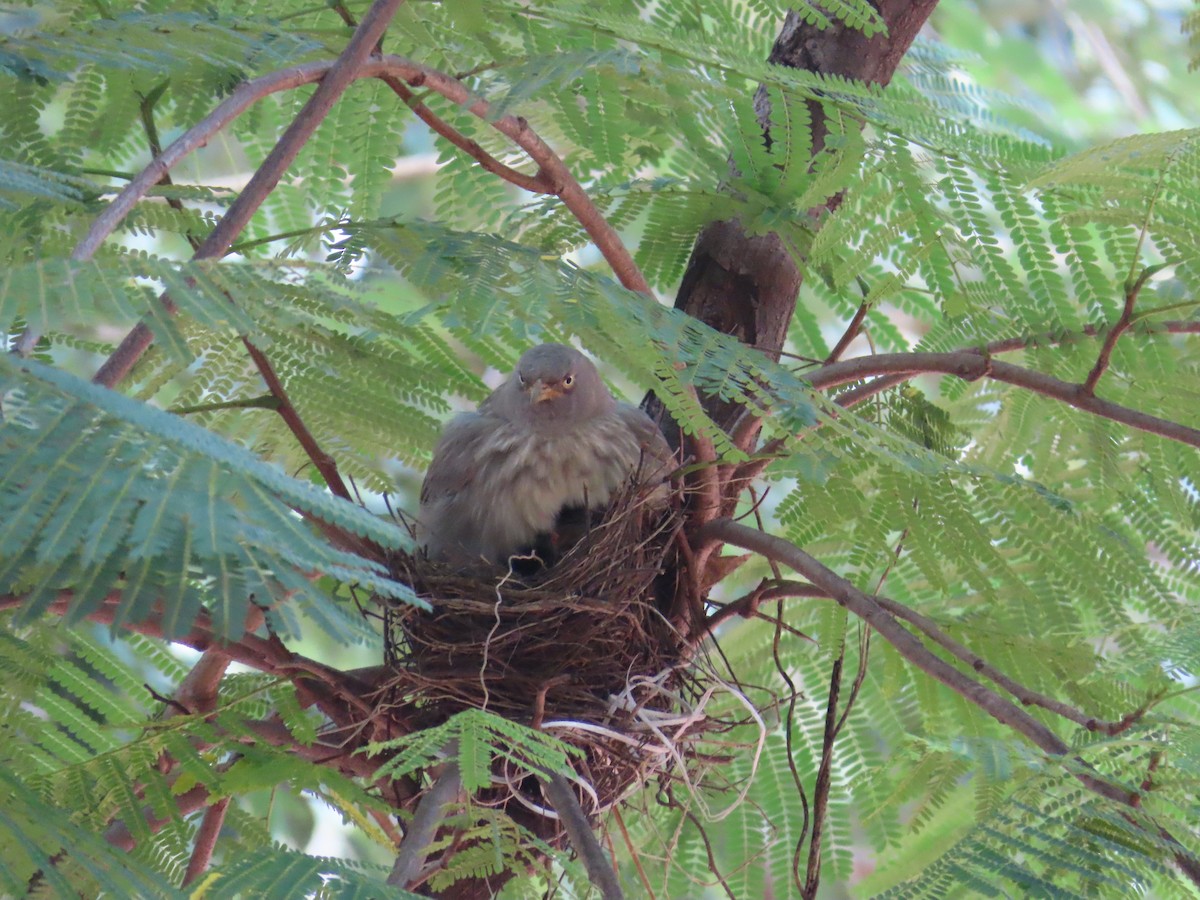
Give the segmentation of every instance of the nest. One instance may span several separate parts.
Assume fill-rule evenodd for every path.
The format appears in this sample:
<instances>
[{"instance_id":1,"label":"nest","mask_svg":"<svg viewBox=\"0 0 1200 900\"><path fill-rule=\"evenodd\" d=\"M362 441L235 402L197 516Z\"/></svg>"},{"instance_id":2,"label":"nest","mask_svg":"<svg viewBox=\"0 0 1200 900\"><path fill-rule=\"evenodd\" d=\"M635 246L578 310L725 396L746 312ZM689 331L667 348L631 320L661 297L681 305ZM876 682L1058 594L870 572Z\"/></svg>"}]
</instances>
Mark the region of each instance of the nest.
<instances>
[{"instance_id":1,"label":"nest","mask_svg":"<svg viewBox=\"0 0 1200 900\"><path fill-rule=\"evenodd\" d=\"M432 605L431 613L408 607L391 610L387 619L387 645L391 674L380 695L380 705L400 713L409 726L434 727L465 708L481 708L553 734L584 750L577 764L586 812L596 815L657 772L682 760L679 746L710 726L695 704L705 688L686 658L687 650L667 614L675 594L674 567L675 538L681 526L680 513L648 503L645 493L630 486L616 497L608 510L556 564L529 577L502 570L490 577L467 577L424 559L404 556L396 561L396 574ZM544 811L534 794L509 785L509 796L538 813Z\"/></svg>"}]
</instances>

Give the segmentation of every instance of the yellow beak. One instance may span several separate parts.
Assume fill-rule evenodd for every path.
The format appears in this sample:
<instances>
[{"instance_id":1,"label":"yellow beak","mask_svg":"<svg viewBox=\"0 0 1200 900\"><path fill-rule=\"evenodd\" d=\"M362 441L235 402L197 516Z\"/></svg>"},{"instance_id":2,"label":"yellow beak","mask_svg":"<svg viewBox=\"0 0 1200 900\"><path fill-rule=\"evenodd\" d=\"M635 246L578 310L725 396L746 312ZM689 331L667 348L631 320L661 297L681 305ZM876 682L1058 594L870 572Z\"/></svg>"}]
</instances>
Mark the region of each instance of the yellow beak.
<instances>
[{"instance_id":1,"label":"yellow beak","mask_svg":"<svg viewBox=\"0 0 1200 900\"><path fill-rule=\"evenodd\" d=\"M546 383L539 380L532 385L531 393L534 403L541 403L561 397L564 393L561 383L557 382Z\"/></svg>"}]
</instances>

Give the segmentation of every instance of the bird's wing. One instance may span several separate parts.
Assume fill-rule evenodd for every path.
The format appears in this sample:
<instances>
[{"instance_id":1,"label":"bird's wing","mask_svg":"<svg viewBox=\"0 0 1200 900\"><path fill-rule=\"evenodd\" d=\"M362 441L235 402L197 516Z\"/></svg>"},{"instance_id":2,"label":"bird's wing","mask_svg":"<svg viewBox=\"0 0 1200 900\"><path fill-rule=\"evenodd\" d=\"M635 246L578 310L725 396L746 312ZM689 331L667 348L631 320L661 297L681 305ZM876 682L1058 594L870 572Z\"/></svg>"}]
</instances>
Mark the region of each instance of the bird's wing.
<instances>
[{"instance_id":1,"label":"bird's wing","mask_svg":"<svg viewBox=\"0 0 1200 900\"><path fill-rule=\"evenodd\" d=\"M655 422L641 409L628 403L620 402L617 406L617 413L621 420L635 437L642 451L641 473L643 478L666 477L676 466L675 455Z\"/></svg>"},{"instance_id":2,"label":"bird's wing","mask_svg":"<svg viewBox=\"0 0 1200 900\"><path fill-rule=\"evenodd\" d=\"M434 451L433 457L421 488L420 501L423 505L433 503L463 491L477 475L480 458L479 448L482 441L495 431L497 424L495 417L474 412L460 413L448 423Z\"/></svg>"}]
</instances>

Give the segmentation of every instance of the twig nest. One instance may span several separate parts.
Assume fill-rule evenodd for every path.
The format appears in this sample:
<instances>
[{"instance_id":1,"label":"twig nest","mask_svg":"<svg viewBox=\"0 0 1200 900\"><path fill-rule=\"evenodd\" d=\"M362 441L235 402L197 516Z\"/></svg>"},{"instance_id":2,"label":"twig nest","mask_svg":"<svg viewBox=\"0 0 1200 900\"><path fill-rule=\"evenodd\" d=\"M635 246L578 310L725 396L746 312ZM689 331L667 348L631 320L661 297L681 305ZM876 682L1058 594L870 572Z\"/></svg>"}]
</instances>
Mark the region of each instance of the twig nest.
<instances>
[{"instance_id":1,"label":"twig nest","mask_svg":"<svg viewBox=\"0 0 1200 900\"><path fill-rule=\"evenodd\" d=\"M678 717L683 698L698 695L685 660L683 642L662 609L674 594L674 583L666 584L682 516L630 486L616 497L608 510L558 563L529 577L502 570L485 577L470 577L419 557L397 559L396 574L432 605L431 613L407 607L388 611L387 650L392 672L379 697L408 723L430 728L466 708L481 708L551 733L586 751L579 773L597 793L583 806L593 812L617 800L627 787L663 763L662 733L647 724L647 714Z\"/></svg>"}]
</instances>

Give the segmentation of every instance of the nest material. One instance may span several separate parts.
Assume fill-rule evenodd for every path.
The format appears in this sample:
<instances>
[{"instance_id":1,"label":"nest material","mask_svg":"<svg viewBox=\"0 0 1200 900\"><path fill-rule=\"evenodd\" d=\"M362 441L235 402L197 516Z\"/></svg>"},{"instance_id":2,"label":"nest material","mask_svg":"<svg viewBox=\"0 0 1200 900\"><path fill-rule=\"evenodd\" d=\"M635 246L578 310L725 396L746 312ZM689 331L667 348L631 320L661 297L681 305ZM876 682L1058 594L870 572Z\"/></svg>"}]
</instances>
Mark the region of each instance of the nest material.
<instances>
[{"instance_id":1,"label":"nest material","mask_svg":"<svg viewBox=\"0 0 1200 900\"><path fill-rule=\"evenodd\" d=\"M645 493L631 486L616 497L607 512L555 566L527 578L503 571L488 577L468 577L421 558L403 557L395 568L433 608L429 613L410 607L393 610L388 619L388 658L393 671L381 694L381 705L403 709L404 720L420 727L436 726L461 709L482 708L548 731L585 751L579 774L596 792L584 806L594 813L618 800L632 783L642 781L666 760L679 758L675 748L662 746L703 728L703 717L692 713L687 701L701 692L682 657L681 635L669 624L662 607L674 595L674 584L663 585L673 564L674 539L682 523L679 513L648 502Z\"/></svg>"}]
</instances>

